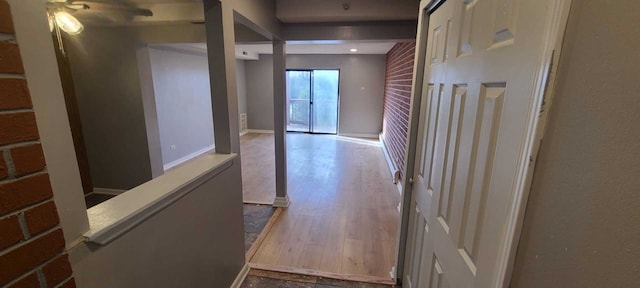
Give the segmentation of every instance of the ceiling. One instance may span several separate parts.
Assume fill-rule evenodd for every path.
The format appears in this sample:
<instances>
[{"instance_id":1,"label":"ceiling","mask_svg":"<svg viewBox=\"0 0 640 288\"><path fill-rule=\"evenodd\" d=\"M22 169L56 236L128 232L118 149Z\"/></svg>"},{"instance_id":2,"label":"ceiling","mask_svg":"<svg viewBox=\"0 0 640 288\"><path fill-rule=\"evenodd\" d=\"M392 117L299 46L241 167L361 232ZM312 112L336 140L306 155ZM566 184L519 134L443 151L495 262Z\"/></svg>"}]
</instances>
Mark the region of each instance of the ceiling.
<instances>
[{"instance_id":1,"label":"ceiling","mask_svg":"<svg viewBox=\"0 0 640 288\"><path fill-rule=\"evenodd\" d=\"M275 2L276 17L283 23L339 22L383 21L417 21L419 0L270 0ZM192 2L202 14L202 0L66 0L70 2L87 3L122 4L126 7L137 6L141 8L151 9L156 14L168 14L163 16L165 18L170 16L179 18L184 13L183 8L175 8ZM175 7L168 11L158 8L156 4L166 4Z\"/></svg>"},{"instance_id":2,"label":"ceiling","mask_svg":"<svg viewBox=\"0 0 640 288\"><path fill-rule=\"evenodd\" d=\"M82 0L84 3L84 1L88 2L92 2L111 3L116 2L128 4L130 3L133 4L150 4L171 3L183 3L202 2L202 0ZM68 2L77 2L81 0L75 1L77 0L71 0Z\"/></svg>"},{"instance_id":3,"label":"ceiling","mask_svg":"<svg viewBox=\"0 0 640 288\"><path fill-rule=\"evenodd\" d=\"M319 44L315 43L288 43L286 47L287 54L386 54L397 43L393 42L364 43L354 42L347 42L345 43L323 43ZM272 44L242 44L240 45L236 45L236 57L240 59L250 59L253 57L247 57L247 56L259 54L272 54ZM356 52L351 52L351 49L356 49ZM247 55L243 55L245 51Z\"/></svg>"},{"instance_id":4,"label":"ceiling","mask_svg":"<svg viewBox=\"0 0 640 288\"><path fill-rule=\"evenodd\" d=\"M381 21L417 21L420 0L276 0L276 17L284 23L338 22Z\"/></svg>"},{"instance_id":5,"label":"ceiling","mask_svg":"<svg viewBox=\"0 0 640 288\"><path fill-rule=\"evenodd\" d=\"M287 43L286 50L288 54L380 54L387 54L390 49L397 43L393 42L377 42L353 41L349 42L341 41L316 41L312 42L305 42ZM246 60L259 60L259 55L272 54L272 45L265 43L258 43L256 44L237 44L235 47L237 59ZM171 46L175 48L206 53L206 44L202 43L192 43L188 44L172 44L163 46ZM351 52L351 49L356 49L356 52Z\"/></svg>"}]
</instances>

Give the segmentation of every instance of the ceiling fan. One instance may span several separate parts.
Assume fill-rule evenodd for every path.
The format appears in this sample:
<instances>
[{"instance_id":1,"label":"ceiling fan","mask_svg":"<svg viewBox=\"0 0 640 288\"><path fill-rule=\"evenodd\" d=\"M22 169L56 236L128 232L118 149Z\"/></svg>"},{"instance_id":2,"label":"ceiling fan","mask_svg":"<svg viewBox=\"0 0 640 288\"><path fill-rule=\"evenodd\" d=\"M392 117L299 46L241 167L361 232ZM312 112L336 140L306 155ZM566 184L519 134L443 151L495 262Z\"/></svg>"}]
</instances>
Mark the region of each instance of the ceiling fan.
<instances>
[{"instance_id":1,"label":"ceiling fan","mask_svg":"<svg viewBox=\"0 0 640 288\"><path fill-rule=\"evenodd\" d=\"M86 22L100 24L106 24L127 22L131 20L136 16L153 16L152 10L139 8L134 4L122 1L104 1L106 0L88 1L58 0L48 0L47 4L47 8L49 16L49 22L51 30L58 28L70 35L76 35L82 32L84 28L83 24L77 19L81 19Z\"/></svg>"}]
</instances>

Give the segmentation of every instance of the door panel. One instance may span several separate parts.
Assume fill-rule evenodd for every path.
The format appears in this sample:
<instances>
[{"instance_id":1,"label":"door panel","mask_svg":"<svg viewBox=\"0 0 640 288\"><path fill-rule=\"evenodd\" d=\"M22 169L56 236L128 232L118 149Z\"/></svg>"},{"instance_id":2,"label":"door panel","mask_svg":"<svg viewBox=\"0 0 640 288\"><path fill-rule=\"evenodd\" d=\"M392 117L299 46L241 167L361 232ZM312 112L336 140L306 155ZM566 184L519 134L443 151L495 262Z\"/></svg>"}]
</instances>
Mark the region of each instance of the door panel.
<instances>
[{"instance_id":1,"label":"door panel","mask_svg":"<svg viewBox=\"0 0 640 288\"><path fill-rule=\"evenodd\" d=\"M534 81L542 54L544 22L547 18L549 0L533 1L503 0L448 0L430 15L427 42L423 92L419 118L412 200L413 211L410 215L410 232L403 278L408 287L492 287L496 284L497 264L510 202L514 196L528 123L532 113Z\"/></svg>"},{"instance_id":2,"label":"door panel","mask_svg":"<svg viewBox=\"0 0 640 288\"><path fill-rule=\"evenodd\" d=\"M333 134L337 133L338 121L338 116L339 70L314 70L312 80L313 84L312 103L312 107L313 119L311 132L316 133L328 133Z\"/></svg>"},{"instance_id":3,"label":"door panel","mask_svg":"<svg viewBox=\"0 0 640 288\"><path fill-rule=\"evenodd\" d=\"M296 71L292 70L286 72L286 92L288 104L287 119L287 131L304 132L309 132L310 126L311 79L311 71Z\"/></svg>"}]
</instances>

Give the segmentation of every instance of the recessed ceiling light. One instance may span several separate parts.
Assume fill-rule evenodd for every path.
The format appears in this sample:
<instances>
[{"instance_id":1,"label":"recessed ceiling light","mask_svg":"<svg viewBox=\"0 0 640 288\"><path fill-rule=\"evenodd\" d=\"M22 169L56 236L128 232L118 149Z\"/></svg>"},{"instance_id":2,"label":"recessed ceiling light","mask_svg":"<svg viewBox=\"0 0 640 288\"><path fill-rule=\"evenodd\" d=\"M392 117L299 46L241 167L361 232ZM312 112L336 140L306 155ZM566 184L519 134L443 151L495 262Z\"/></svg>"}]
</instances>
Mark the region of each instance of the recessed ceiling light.
<instances>
[{"instance_id":1,"label":"recessed ceiling light","mask_svg":"<svg viewBox=\"0 0 640 288\"><path fill-rule=\"evenodd\" d=\"M359 51L355 48L352 48L351 47L350 52L356 52Z\"/></svg>"}]
</instances>

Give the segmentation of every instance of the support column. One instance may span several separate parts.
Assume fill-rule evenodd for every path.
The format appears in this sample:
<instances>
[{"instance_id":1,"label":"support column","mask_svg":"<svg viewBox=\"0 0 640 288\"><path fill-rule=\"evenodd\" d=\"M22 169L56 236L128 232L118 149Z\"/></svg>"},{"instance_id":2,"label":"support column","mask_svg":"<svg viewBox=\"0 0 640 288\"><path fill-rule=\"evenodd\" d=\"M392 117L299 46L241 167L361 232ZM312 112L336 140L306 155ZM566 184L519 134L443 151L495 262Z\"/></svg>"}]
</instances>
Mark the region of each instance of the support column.
<instances>
[{"instance_id":1,"label":"support column","mask_svg":"<svg viewBox=\"0 0 640 288\"><path fill-rule=\"evenodd\" d=\"M235 58L234 13L231 1L204 0L205 25L206 33L212 104L213 110L215 147L216 153L240 153L239 130L239 123L236 75Z\"/></svg>"},{"instance_id":2,"label":"support column","mask_svg":"<svg viewBox=\"0 0 640 288\"><path fill-rule=\"evenodd\" d=\"M286 113L287 109L286 96L286 53L285 42L281 40L273 39L273 59L274 103L274 126L275 150L276 196L273 207L288 207L290 203L287 191L287 170L286 147L286 121L287 117Z\"/></svg>"}]
</instances>

